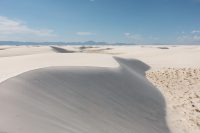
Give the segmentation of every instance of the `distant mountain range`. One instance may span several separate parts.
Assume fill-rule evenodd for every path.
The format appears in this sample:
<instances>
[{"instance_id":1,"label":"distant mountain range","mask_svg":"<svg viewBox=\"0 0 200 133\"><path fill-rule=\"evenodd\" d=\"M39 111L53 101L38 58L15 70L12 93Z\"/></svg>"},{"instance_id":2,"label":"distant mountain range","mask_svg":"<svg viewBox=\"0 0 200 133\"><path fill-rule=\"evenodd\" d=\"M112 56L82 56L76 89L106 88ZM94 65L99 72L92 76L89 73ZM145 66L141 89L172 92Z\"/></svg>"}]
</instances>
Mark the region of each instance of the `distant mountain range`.
<instances>
[{"instance_id":1,"label":"distant mountain range","mask_svg":"<svg viewBox=\"0 0 200 133\"><path fill-rule=\"evenodd\" d=\"M99 42L92 41L80 42L28 42L12 41L0 41L0 45L134 45L136 44L121 43L115 43Z\"/></svg>"}]
</instances>

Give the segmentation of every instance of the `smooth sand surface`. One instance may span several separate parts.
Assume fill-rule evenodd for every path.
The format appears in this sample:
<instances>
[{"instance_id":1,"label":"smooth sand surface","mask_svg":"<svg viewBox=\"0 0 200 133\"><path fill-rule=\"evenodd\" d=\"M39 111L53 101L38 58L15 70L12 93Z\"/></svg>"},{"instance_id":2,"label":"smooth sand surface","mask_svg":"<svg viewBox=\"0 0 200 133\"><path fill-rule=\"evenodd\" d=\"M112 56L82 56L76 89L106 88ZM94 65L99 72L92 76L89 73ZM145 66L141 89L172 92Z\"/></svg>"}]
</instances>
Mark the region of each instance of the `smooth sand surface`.
<instances>
[{"instance_id":1,"label":"smooth sand surface","mask_svg":"<svg viewBox=\"0 0 200 133\"><path fill-rule=\"evenodd\" d=\"M110 132L115 133L120 133L124 132L129 133L144 133L148 132L155 133L170 133L165 118L165 101L161 94L145 77L144 72L150 68L138 60L127 60L116 58L117 62L121 65L119 68L82 67L51 67L30 71L10 79L4 82L0 85L0 103L1 109L0 118L0 128L2 132L36 133L45 133L43 132L53 133L57 132L62 133L70 132L77 133L87 132L88 133L106 133Z\"/></svg>"},{"instance_id":2,"label":"smooth sand surface","mask_svg":"<svg viewBox=\"0 0 200 133\"><path fill-rule=\"evenodd\" d=\"M38 54L22 56L6 57L0 58L0 67L1 65L0 74L0 82L5 80L9 78L20 74L28 71L40 68L48 67L53 66L88 66L107 67L118 67L118 63L111 57L113 56L106 55L94 54L92 55L83 53L69 54L56 53L53 53L49 54Z\"/></svg>"},{"instance_id":3,"label":"smooth sand surface","mask_svg":"<svg viewBox=\"0 0 200 133\"><path fill-rule=\"evenodd\" d=\"M122 132L144 132L183 133L196 133L200 132L200 124L199 99L200 93L199 88L200 46L157 46L153 45L151 46L52 46L0 46L0 125L0 132L11 133L28 133L63 132L72 132L76 133L89 132L103 132L107 133Z\"/></svg>"}]
</instances>

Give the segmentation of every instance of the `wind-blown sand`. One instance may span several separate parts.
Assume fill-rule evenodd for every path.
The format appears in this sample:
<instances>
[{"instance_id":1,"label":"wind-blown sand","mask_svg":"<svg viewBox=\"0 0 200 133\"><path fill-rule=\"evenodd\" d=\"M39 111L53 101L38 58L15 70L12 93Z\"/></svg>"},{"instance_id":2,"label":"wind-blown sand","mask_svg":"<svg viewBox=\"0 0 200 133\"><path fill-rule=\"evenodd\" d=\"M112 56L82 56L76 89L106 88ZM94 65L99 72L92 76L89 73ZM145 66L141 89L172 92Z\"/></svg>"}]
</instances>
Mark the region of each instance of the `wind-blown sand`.
<instances>
[{"instance_id":1,"label":"wind-blown sand","mask_svg":"<svg viewBox=\"0 0 200 133\"><path fill-rule=\"evenodd\" d=\"M90 132L104 133L111 132L115 133L128 132L126 133L139 132L143 133L150 132L169 132L165 119L165 102L161 94L155 87L150 84L143 74L149 67L139 61L129 60L125 60L117 58L116 60L120 63L120 67L114 69L94 67L53 67L30 71L16 77L10 79L4 82L0 86L0 104L1 108L0 119L0 129L5 132L35 133L36 132L41 133L46 132L51 133L60 132L75 132L73 133Z\"/></svg>"},{"instance_id":2,"label":"wind-blown sand","mask_svg":"<svg viewBox=\"0 0 200 133\"><path fill-rule=\"evenodd\" d=\"M200 97L199 85L200 81L199 69L200 65L200 47L196 46L97 46L84 47L78 46L0 46L0 128L0 132L7 133L42 133L69 132L78 133L87 132L111 133L124 132L128 133L139 132L144 133L148 132L155 133L168 133L172 132L189 133L196 133L200 132L200 127L199 123L200 119Z\"/></svg>"}]
</instances>

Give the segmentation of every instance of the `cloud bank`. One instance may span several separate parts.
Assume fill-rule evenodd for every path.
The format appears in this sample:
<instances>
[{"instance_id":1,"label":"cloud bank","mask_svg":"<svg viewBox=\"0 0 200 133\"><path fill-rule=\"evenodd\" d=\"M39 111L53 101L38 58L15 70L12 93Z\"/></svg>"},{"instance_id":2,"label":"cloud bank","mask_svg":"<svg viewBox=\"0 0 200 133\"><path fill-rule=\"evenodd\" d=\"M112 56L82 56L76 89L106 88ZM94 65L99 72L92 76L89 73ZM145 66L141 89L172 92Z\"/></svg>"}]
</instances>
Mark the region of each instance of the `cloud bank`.
<instances>
[{"instance_id":1,"label":"cloud bank","mask_svg":"<svg viewBox=\"0 0 200 133\"><path fill-rule=\"evenodd\" d=\"M11 19L8 18L4 16L0 16L0 40L12 40L29 41L33 41L42 40L42 38L48 38L57 36L53 33L53 30L47 29L35 29L30 27L26 24L20 21L15 20Z\"/></svg>"},{"instance_id":2,"label":"cloud bank","mask_svg":"<svg viewBox=\"0 0 200 133\"><path fill-rule=\"evenodd\" d=\"M200 30L196 29L198 30L193 30L190 32L182 32L179 36L178 34L177 41L180 43L200 43Z\"/></svg>"},{"instance_id":3,"label":"cloud bank","mask_svg":"<svg viewBox=\"0 0 200 133\"><path fill-rule=\"evenodd\" d=\"M143 39L143 37L142 36L138 34L134 34L130 33L126 32L128 33L124 33L125 37L126 37L133 40L138 41L144 40Z\"/></svg>"}]
</instances>

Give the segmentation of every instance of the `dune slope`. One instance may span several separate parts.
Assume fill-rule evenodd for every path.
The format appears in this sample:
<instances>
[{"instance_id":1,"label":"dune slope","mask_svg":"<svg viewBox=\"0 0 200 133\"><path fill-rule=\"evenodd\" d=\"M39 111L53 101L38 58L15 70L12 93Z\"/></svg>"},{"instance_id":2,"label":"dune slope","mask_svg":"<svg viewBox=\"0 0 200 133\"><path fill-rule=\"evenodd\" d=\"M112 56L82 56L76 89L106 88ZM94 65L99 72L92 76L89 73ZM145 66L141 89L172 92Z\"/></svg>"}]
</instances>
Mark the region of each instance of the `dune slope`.
<instances>
[{"instance_id":1,"label":"dune slope","mask_svg":"<svg viewBox=\"0 0 200 133\"><path fill-rule=\"evenodd\" d=\"M49 67L30 71L9 79L0 84L0 132L11 133L67 133L123 133L168 133L170 132L166 123L165 116L165 101L161 94L145 77L145 73L149 68L148 66L137 60L127 60L119 58L115 58L120 65L119 68L82 67Z\"/></svg>"}]
</instances>

